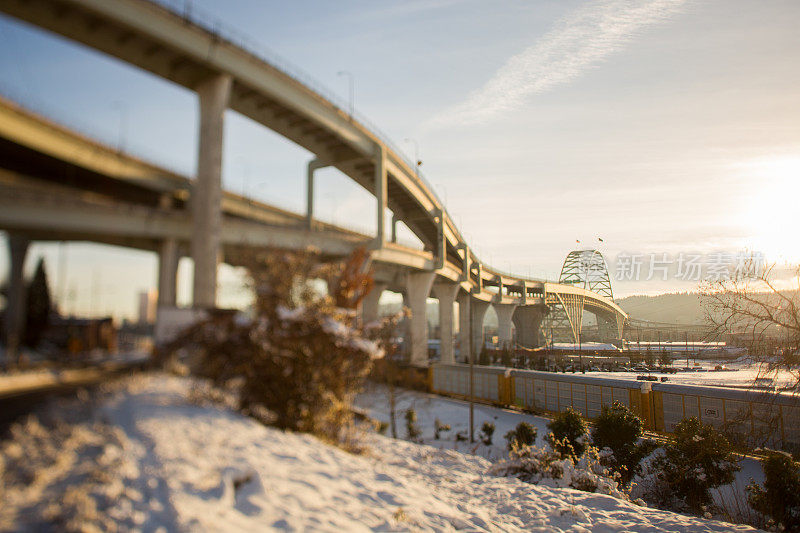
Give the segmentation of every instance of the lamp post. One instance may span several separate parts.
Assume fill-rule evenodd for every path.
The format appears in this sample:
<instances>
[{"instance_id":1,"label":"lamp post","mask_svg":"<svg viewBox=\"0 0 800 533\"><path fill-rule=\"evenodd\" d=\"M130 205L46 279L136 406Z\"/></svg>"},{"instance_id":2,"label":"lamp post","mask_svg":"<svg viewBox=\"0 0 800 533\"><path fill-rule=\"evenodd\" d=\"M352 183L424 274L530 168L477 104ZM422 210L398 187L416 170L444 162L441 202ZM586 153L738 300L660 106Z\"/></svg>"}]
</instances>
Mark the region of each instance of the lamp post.
<instances>
[{"instance_id":1,"label":"lamp post","mask_svg":"<svg viewBox=\"0 0 800 533\"><path fill-rule=\"evenodd\" d=\"M352 73L348 71L339 71L336 76L347 76L349 81L349 113L351 120L354 113L354 77Z\"/></svg>"},{"instance_id":2,"label":"lamp post","mask_svg":"<svg viewBox=\"0 0 800 533\"><path fill-rule=\"evenodd\" d=\"M409 143L413 143L414 147L414 164L417 177L419 177L419 167L421 166L422 162L419 157L419 144L417 140L412 138L405 138L403 142Z\"/></svg>"},{"instance_id":3,"label":"lamp post","mask_svg":"<svg viewBox=\"0 0 800 533\"><path fill-rule=\"evenodd\" d=\"M120 114L119 128L118 137L117 150L119 153L123 152L125 142L127 126L127 105L123 102L118 100L111 103L112 109L118 110Z\"/></svg>"}]
</instances>

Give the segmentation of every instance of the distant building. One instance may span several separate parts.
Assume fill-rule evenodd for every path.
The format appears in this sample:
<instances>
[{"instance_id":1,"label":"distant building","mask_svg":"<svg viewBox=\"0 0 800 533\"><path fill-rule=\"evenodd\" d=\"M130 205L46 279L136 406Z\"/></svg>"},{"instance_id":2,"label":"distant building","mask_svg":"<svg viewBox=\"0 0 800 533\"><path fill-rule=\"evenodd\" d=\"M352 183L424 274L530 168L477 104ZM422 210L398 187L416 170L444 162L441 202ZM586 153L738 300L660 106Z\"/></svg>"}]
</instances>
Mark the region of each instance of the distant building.
<instances>
[{"instance_id":1,"label":"distant building","mask_svg":"<svg viewBox=\"0 0 800 533\"><path fill-rule=\"evenodd\" d=\"M98 350L107 353L117 353L117 330L111 317L86 319L82 318L53 316L46 333L46 340L60 349L64 350L73 355L85 354Z\"/></svg>"},{"instance_id":2,"label":"distant building","mask_svg":"<svg viewBox=\"0 0 800 533\"><path fill-rule=\"evenodd\" d=\"M138 310L139 324L154 324L156 319L157 303L157 292L153 290L139 292L139 301Z\"/></svg>"}]
</instances>

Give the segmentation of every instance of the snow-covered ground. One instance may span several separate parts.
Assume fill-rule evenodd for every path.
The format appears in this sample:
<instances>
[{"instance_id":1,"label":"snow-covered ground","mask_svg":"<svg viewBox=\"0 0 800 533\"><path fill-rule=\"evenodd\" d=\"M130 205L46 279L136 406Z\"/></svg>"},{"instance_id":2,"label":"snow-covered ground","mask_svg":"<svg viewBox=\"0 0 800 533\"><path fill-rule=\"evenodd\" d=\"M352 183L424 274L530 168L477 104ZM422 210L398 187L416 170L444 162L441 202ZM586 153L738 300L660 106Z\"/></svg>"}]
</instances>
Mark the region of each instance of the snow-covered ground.
<instances>
[{"instance_id":1,"label":"snow-covered ground","mask_svg":"<svg viewBox=\"0 0 800 533\"><path fill-rule=\"evenodd\" d=\"M511 410L475 403L473 419L476 443L458 440L456 434L469 435L469 403L463 401L421 392L402 389L396 389L396 421L398 437L407 438L404 415L410 407L416 411L418 419L417 424L422 431L421 442L439 449L447 449L476 454L491 460L496 460L506 456L506 441L503 436L522 422L527 422L537 428L537 444L542 444L547 431L548 418L530 415ZM389 406L387 389L381 385L368 385L365 391L356 398L356 406L367 412L369 416L382 422L389 423ZM479 441L478 435L484 422L490 422L496 425L491 446L486 446ZM437 419L443 424L449 425L452 429L441 433L439 439L435 439L434 432L435 423ZM388 428L385 435L391 435Z\"/></svg>"},{"instance_id":2,"label":"snow-covered ground","mask_svg":"<svg viewBox=\"0 0 800 533\"><path fill-rule=\"evenodd\" d=\"M31 419L15 428L15 437L2 443L3 484L0 488L0 529L40 528L43 522L97 530L198 531L252 531L273 530L310 531L464 530L477 531L746 531L750 528L645 508L607 496L531 485L515 479L488 476L489 462L482 457L373 435L366 436L370 452L356 456L310 436L277 431L222 407L194 404L190 399L190 379L152 375L129 379L98 400L96 409L87 409L88 399L72 402L61 400L51 409L51 416L72 422L51 427ZM505 430L506 418L498 416L498 434ZM84 417L76 415L76 406L83 406Z\"/></svg>"},{"instance_id":3,"label":"snow-covered ground","mask_svg":"<svg viewBox=\"0 0 800 533\"><path fill-rule=\"evenodd\" d=\"M420 442L439 449L453 450L479 455L493 461L507 456L506 442L504 435L523 420L537 428L537 445L544 445L544 437L550 432L547 428L548 418L531 415L512 410L474 403L475 443L471 444L467 441L458 441L456 433L469 434L469 402L422 392L403 389L396 389L396 420L398 437L406 439L405 413L410 407L416 411L421 437ZM745 486L752 480L763 484L764 478L760 462L747 456L740 461L741 468L734 483L711 490L716 503L727 508L733 507L736 501L746 502ZM365 391L356 400L356 405L374 419L389 423L388 389L380 385L368 385ZM481 443L478 434L484 421L492 422L496 427L491 445L487 446ZM437 418L443 424L451 426L451 430L440 434L439 439L435 439L434 429ZM743 512L750 512L745 503Z\"/></svg>"}]
</instances>

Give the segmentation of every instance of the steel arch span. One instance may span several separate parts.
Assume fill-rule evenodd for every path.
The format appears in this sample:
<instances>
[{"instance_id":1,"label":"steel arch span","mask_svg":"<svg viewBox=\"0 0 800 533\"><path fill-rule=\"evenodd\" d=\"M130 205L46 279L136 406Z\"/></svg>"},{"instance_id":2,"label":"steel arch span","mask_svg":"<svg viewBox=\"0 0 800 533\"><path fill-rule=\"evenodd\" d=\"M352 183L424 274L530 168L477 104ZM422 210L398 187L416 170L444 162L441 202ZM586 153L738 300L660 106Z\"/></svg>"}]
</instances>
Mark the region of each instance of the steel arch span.
<instances>
[{"instance_id":1,"label":"steel arch span","mask_svg":"<svg viewBox=\"0 0 800 533\"><path fill-rule=\"evenodd\" d=\"M562 266L559 281L560 283L580 286L585 289L596 293L613 301L613 294L611 282L606 264L602 255L598 250L579 250L571 251L567 256Z\"/></svg>"},{"instance_id":2,"label":"steel arch span","mask_svg":"<svg viewBox=\"0 0 800 533\"><path fill-rule=\"evenodd\" d=\"M613 303L613 291L606 263L601 253L593 249L569 251L562 266L559 283L589 291L609 300ZM549 310L544 326L544 332L549 342L580 342L583 322L583 315L588 303L584 297L568 297L568 295L555 295L546 302ZM602 307L592 306L592 311L597 317L604 338L613 339L621 339L624 317L614 312L608 313Z\"/></svg>"}]
</instances>

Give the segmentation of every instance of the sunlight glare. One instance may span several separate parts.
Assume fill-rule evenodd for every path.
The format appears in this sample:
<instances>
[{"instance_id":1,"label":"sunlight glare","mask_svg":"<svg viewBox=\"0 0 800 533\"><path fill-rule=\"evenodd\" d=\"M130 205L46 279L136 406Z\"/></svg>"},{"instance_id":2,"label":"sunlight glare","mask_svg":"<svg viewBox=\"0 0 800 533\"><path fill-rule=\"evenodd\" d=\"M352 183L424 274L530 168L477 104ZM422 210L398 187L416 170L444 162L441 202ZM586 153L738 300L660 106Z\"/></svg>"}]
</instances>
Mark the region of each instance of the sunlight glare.
<instances>
[{"instance_id":1,"label":"sunlight glare","mask_svg":"<svg viewBox=\"0 0 800 533\"><path fill-rule=\"evenodd\" d=\"M763 158L747 163L745 167L748 181L753 184L741 212L741 221L746 230L748 237L747 245L751 250L764 253L768 261L785 261L796 262L800 261L800 236L798 232L798 215L800 208L800 156L788 157Z\"/></svg>"}]
</instances>

